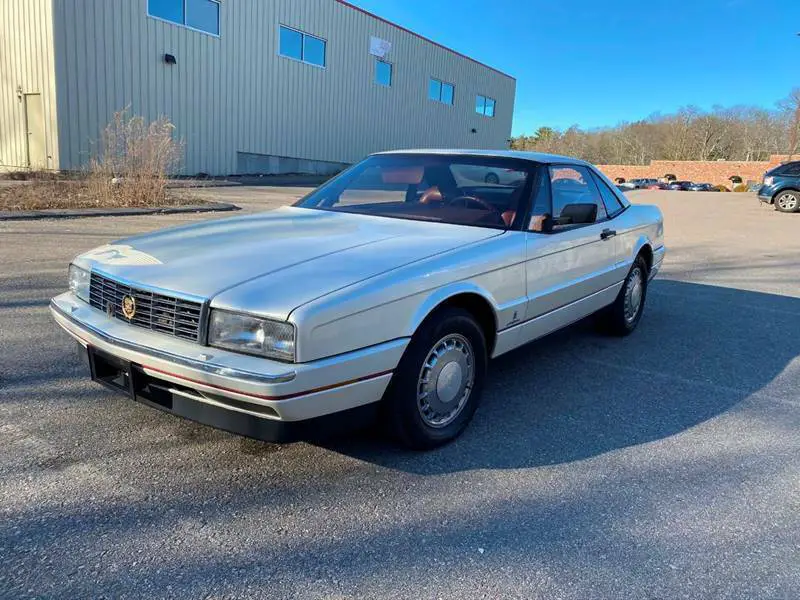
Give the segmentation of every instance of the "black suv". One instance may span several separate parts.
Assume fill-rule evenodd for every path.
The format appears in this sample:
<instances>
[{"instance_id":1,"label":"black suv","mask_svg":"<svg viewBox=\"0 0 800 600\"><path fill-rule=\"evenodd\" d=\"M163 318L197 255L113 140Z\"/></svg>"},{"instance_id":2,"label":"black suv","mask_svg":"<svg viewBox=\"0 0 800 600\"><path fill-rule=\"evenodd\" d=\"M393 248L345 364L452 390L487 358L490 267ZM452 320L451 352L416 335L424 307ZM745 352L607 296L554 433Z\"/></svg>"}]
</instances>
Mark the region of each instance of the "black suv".
<instances>
[{"instance_id":1,"label":"black suv","mask_svg":"<svg viewBox=\"0 0 800 600\"><path fill-rule=\"evenodd\" d=\"M759 199L763 202L773 204L776 210L783 212L800 212L800 161L792 161L779 166L765 173L762 185L758 192Z\"/></svg>"}]
</instances>

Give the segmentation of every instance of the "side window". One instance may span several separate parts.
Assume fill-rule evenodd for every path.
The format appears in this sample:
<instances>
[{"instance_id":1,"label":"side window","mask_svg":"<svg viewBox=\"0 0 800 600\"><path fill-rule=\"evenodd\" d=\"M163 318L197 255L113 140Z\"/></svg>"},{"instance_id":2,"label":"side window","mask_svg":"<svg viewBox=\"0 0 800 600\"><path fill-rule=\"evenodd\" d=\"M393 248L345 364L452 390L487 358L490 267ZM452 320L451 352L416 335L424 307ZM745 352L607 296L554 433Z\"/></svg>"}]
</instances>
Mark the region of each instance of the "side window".
<instances>
[{"instance_id":1,"label":"side window","mask_svg":"<svg viewBox=\"0 0 800 600\"><path fill-rule=\"evenodd\" d=\"M186 26L215 35L220 35L219 27L220 15L219 17L220 6L219 2L212 0L187 0L186 5Z\"/></svg>"},{"instance_id":2,"label":"side window","mask_svg":"<svg viewBox=\"0 0 800 600\"><path fill-rule=\"evenodd\" d=\"M613 216L622 211L624 207L618 198L602 179L592 172L593 178L600 193L608 215Z\"/></svg>"},{"instance_id":3,"label":"side window","mask_svg":"<svg viewBox=\"0 0 800 600\"><path fill-rule=\"evenodd\" d=\"M781 171L780 175L800 176L800 161L795 163L790 163L785 166Z\"/></svg>"},{"instance_id":4,"label":"side window","mask_svg":"<svg viewBox=\"0 0 800 600\"><path fill-rule=\"evenodd\" d=\"M476 95L476 113L481 114L488 117L494 117L495 113L495 109L496 101L489 97L481 95Z\"/></svg>"},{"instance_id":5,"label":"side window","mask_svg":"<svg viewBox=\"0 0 800 600\"><path fill-rule=\"evenodd\" d=\"M452 105L454 101L454 85L431 77L429 81L429 90L428 95L429 99L445 104Z\"/></svg>"},{"instance_id":6,"label":"side window","mask_svg":"<svg viewBox=\"0 0 800 600\"><path fill-rule=\"evenodd\" d=\"M552 229L552 220L550 217L550 198L548 192L548 173L543 169L537 172L535 185L531 201L532 202L529 221L526 228L529 231L544 233L549 233Z\"/></svg>"},{"instance_id":7,"label":"side window","mask_svg":"<svg viewBox=\"0 0 800 600\"><path fill-rule=\"evenodd\" d=\"M441 81L437 80L433 78L430 78L429 83L429 92L428 96L430 100L439 101L441 97Z\"/></svg>"},{"instance_id":8,"label":"side window","mask_svg":"<svg viewBox=\"0 0 800 600\"><path fill-rule=\"evenodd\" d=\"M579 225L589 224L605 219L607 215L607 211L589 172L585 167L569 165L560 166L552 164L549 168L554 230Z\"/></svg>"},{"instance_id":9,"label":"side window","mask_svg":"<svg viewBox=\"0 0 800 600\"><path fill-rule=\"evenodd\" d=\"M391 87L392 83L392 64L388 62L380 60L376 60L375 67L375 82L380 85L387 87Z\"/></svg>"},{"instance_id":10,"label":"side window","mask_svg":"<svg viewBox=\"0 0 800 600\"><path fill-rule=\"evenodd\" d=\"M326 63L326 40L282 25L279 26L279 55L313 65L325 67Z\"/></svg>"},{"instance_id":11,"label":"side window","mask_svg":"<svg viewBox=\"0 0 800 600\"><path fill-rule=\"evenodd\" d=\"M147 0L147 14L152 17L190 28L194 30L219 36L220 32L220 0Z\"/></svg>"}]
</instances>

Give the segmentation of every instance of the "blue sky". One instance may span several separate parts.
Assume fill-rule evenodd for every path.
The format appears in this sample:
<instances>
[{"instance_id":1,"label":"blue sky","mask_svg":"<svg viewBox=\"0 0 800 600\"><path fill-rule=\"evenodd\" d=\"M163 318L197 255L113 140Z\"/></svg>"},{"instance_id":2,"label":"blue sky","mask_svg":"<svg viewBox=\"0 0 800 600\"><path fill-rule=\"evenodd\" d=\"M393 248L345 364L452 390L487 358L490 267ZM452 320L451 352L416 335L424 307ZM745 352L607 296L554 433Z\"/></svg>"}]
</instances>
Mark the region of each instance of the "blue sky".
<instances>
[{"instance_id":1,"label":"blue sky","mask_svg":"<svg viewBox=\"0 0 800 600\"><path fill-rule=\"evenodd\" d=\"M543 125L565 128L575 123L583 127L600 127L644 118L656 112L667 113L689 104L704 108L750 104L771 108L800 82L800 0L493 0L351 0L354 4L510 74L518 79L513 134L528 133Z\"/></svg>"}]
</instances>

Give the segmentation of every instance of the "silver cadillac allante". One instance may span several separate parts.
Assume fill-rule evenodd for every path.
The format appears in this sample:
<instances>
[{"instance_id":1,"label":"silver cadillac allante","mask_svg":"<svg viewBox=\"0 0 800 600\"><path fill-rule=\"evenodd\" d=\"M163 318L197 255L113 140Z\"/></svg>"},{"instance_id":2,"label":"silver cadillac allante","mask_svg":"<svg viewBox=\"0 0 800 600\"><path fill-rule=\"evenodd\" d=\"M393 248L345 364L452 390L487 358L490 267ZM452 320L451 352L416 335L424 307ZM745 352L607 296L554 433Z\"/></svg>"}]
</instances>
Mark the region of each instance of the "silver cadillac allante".
<instances>
[{"instance_id":1,"label":"silver cadillac allante","mask_svg":"<svg viewBox=\"0 0 800 600\"><path fill-rule=\"evenodd\" d=\"M273 211L204 222L125 239L78 256L69 267L69 290L50 301L53 318L86 350L92 379L151 407L246 436L273 441L309 440L378 420L404 445L424 450L448 442L463 432L478 407L489 360L594 313L598 325L614 336L632 333L642 316L648 284L660 268L664 255L662 214L655 206L631 205L599 171L583 161L552 155L505 151L414 150L374 154L345 171L293 205Z\"/></svg>"}]
</instances>

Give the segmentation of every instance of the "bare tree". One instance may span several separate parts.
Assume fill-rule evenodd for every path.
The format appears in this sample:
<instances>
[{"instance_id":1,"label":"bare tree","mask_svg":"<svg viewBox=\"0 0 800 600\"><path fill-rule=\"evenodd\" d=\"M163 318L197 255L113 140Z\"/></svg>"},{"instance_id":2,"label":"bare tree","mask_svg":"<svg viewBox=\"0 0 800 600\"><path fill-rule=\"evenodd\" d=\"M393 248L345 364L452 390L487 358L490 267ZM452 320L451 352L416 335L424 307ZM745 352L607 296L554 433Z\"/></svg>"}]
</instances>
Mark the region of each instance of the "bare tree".
<instances>
[{"instance_id":1,"label":"bare tree","mask_svg":"<svg viewBox=\"0 0 800 600\"><path fill-rule=\"evenodd\" d=\"M731 108L715 107L710 111L703 111L690 105L668 115L655 114L643 120L631 123L622 123L614 127L585 130L573 126L564 131L542 126L532 135L523 135L512 139L512 148L556 153L577 156L598 164L646 164L653 159L682 160L767 160L771 154L796 153L800 150L800 87L773 110L756 107L741 106Z\"/></svg>"},{"instance_id":2,"label":"bare tree","mask_svg":"<svg viewBox=\"0 0 800 600\"><path fill-rule=\"evenodd\" d=\"M793 155L797 153L798 147L798 143L800 136L800 88L795 88L786 99L781 102L781 105L787 115L789 123L789 154L791 159Z\"/></svg>"}]
</instances>

